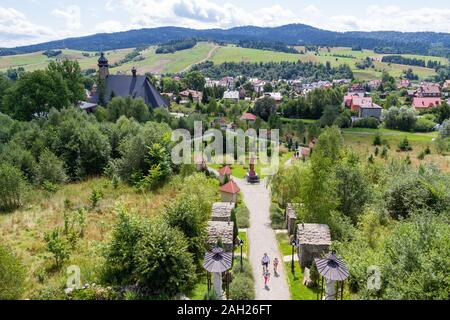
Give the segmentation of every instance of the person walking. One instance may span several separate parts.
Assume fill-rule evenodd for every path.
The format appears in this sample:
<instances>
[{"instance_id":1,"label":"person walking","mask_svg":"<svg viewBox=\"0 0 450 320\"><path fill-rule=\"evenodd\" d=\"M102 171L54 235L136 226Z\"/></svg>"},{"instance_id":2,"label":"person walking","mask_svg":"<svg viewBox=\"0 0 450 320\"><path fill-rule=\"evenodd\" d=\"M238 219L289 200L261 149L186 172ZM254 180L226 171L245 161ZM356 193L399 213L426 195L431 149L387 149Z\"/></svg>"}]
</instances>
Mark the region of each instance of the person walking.
<instances>
[{"instance_id":1,"label":"person walking","mask_svg":"<svg viewBox=\"0 0 450 320\"><path fill-rule=\"evenodd\" d=\"M276 277L278 273L277 272L278 265L279 263L278 258L275 258L273 262L274 274Z\"/></svg>"},{"instance_id":2,"label":"person walking","mask_svg":"<svg viewBox=\"0 0 450 320\"><path fill-rule=\"evenodd\" d=\"M266 254L268 253L264 253L264 255L261 261L263 268L263 275L266 272L268 272L268 268L270 263L270 259L268 255Z\"/></svg>"},{"instance_id":3,"label":"person walking","mask_svg":"<svg viewBox=\"0 0 450 320\"><path fill-rule=\"evenodd\" d=\"M264 281L265 289L267 290L269 289L268 285L270 277L270 274L267 270L264 274Z\"/></svg>"}]
</instances>

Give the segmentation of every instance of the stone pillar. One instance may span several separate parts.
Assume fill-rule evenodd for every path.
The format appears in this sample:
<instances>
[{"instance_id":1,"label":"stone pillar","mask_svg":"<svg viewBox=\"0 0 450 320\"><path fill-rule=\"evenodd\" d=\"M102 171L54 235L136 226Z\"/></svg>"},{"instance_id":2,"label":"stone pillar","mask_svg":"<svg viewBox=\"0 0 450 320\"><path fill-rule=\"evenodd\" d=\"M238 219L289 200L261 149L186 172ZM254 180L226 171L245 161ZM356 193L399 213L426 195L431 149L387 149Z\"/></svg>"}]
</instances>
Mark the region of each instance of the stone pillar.
<instances>
[{"instance_id":1,"label":"stone pillar","mask_svg":"<svg viewBox=\"0 0 450 320\"><path fill-rule=\"evenodd\" d=\"M332 280L326 279L325 295L324 300L336 300L336 288L335 284L336 282Z\"/></svg>"},{"instance_id":2,"label":"stone pillar","mask_svg":"<svg viewBox=\"0 0 450 320\"><path fill-rule=\"evenodd\" d=\"M214 289L219 300L222 300L222 275L219 273L214 273L213 276L213 283Z\"/></svg>"}]
</instances>

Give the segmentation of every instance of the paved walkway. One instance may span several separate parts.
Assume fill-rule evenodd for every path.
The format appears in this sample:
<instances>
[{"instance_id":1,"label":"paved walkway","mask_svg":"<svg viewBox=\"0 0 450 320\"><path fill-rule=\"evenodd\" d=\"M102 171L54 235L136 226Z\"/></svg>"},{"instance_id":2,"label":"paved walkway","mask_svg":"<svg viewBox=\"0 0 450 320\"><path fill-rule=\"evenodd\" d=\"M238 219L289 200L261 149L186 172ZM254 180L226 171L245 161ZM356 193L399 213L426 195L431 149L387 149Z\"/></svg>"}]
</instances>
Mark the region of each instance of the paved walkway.
<instances>
[{"instance_id":1,"label":"paved walkway","mask_svg":"<svg viewBox=\"0 0 450 320\"><path fill-rule=\"evenodd\" d=\"M243 195L244 201L250 213L250 227L247 231L247 235L249 240L249 260L252 266L256 285L256 300L290 300L290 294L284 268L284 259L279 252L275 235L275 231L271 228L270 219L270 193L263 182L259 185L248 185L244 180L233 178L240 188ZM269 291L264 286L261 262L264 253L267 253L271 260L271 277L268 285ZM273 266L272 262L276 256L280 262L278 268L278 277L273 276Z\"/></svg>"}]
</instances>

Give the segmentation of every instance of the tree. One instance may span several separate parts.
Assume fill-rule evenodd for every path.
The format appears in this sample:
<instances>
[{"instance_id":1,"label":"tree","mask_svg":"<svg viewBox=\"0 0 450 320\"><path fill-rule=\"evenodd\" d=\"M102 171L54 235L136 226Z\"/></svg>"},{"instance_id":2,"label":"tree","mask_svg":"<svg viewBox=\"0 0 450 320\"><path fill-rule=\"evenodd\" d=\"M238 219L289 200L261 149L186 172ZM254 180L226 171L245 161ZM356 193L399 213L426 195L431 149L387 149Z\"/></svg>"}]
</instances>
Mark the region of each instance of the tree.
<instances>
[{"instance_id":1,"label":"tree","mask_svg":"<svg viewBox=\"0 0 450 320\"><path fill-rule=\"evenodd\" d=\"M187 73L184 79L185 82L188 88L198 91L203 91L206 82L204 77L203 74L197 71L192 71L188 73Z\"/></svg>"},{"instance_id":2,"label":"tree","mask_svg":"<svg viewBox=\"0 0 450 320\"><path fill-rule=\"evenodd\" d=\"M43 184L45 181L50 182L56 184L63 183L67 180L67 176L65 172L64 166L64 162L61 160L53 153L46 148L40 155L38 164L36 170L36 180L39 184Z\"/></svg>"},{"instance_id":3,"label":"tree","mask_svg":"<svg viewBox=\"0 0 450 320\"><path fill-rule=\"evenodd\" d=\"M190 290L195 283L196 277L194 261L190 252L188 243L182 232L176 229L171 227L163 221L151 221L145 229L145 231L136 246L134 255L135 269L133 273L137 283L146 288L148 291L161 297L170 298L177 294L184 293Z\"/></svg>"},{"instance_id":4,"label":"tree","mask_svg":"<svg viewBox=\"0 0 450 320\"><path fill-rule=\"evenodd\" d=\"M0 211L10 211L19 208L23 203L27 190L27 184L25 180L21 171L15 167L10 164L6 163L0 163Z\"/></svg>"},{"instance_id":5,"label":"tree","mask_svg":"<svg viewBox=\"0 0 450 320\"><path fill-rule=\"evenodd\" d=\"M71 95L61 74L42 70L24 73L6 93L4 99L4 108L8 114L19 120L30 120L36 117L46 116L52 108L59 110L65 107L69 106Z\"/></svg>"},{"instance_id":6,"label":"tree","mask_svg":"<svg viewBox=\"0 0 450 320\"><path fill-rule=\"evenodd\" d=\"M405 107L398 108L396 107L392 107L387 110L383 110L383 114L382 117L385 124L386 128L392 129L396 129L406 131L411 131L415 126L417 118L413 109Z\"/></svg>"},{"instance_id":7,"label":"tree","mask_svg":"<svg viewBox=\"0 0 450 320\"><path fill-rule=\"evenodd\" d=\"M69 91L69 98L70 103L76 106L79 102L85 100L86 96L84 88L84 81L78 61L74 60L64 59L61 61L51 61L47 67L49 71L56 74L60 74L65 82Z\"/></svg>"},{"instance_id":8,"label":"tree","mask_svg":"<svg viewBox=\"0 0 450 320\"><path fill-rule=\"evenodd\" d=\"M254 113L265 121L268 121L270 115L275 113L276 109L276 107L275 100L270 97L264 97L262 98L257 100L255 103L253 110Z\"/></svg>"},{"instance_id":9,"label":"tree","mask_svg":"<svg viewBox=\"0 0 450 320\"><path fill-rule=\"evenodd\" d=\"M320 123L322 127L329 126L333 125L334 121L338 118L339 114L339 112L338 107L332 106L326 106L323 113L322 117L320 119Z\"/></svg>"},{"instance_id":10,"label":"tree","mask_svg":"<svg viewBox=\"0 0 450 320\"><path fill-rule=\"evenodd\" d=\"M116 97L111 99L107 106L108 114L109 112L108 120L114 122L118 120L121 116L125 116L129 118L133 118L137 121L141 123L147 122L150 119L153 109L149 109L142 98L135 99L130 97L122 98L124 97Z\"/></svg>"},{"instance_id":11,"label":"tree","mask_svg":"<svg viewBox=\"0 0 450 320\"><path fill-rule=\"evenodd\" d=\"M60 268L63 262L68 259L70 255L69 246L66 240L62 237L57 229L52 230L54 231L49 232L44 235L44 239L46 242L48 251L52 254L55 261L55 267Z\"/></svg>"},{"instance_id":12,"label":"tree","mask_svg":"<svg viewBox=\"0 0 450 320\"><path fill-rule=\"evenodd\" d=\"M20 299L22 294L24 290L25 270L23 266L18 257L14 255L11 251L2 244L0 244L0 300L11 300Z\"/></svg>"}]
</instances>

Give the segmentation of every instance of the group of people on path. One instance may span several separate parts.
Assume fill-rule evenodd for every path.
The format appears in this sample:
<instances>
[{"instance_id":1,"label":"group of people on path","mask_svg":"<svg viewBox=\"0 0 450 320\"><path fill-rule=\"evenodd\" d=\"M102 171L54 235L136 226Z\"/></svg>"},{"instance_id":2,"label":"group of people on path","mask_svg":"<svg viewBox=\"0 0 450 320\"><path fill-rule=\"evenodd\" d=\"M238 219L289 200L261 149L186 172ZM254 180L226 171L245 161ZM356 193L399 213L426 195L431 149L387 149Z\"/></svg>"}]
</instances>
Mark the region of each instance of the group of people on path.
<instances>
[{"instance_id":1,"label":"group of people on path","mask_svg":"<svg viewBox=\"0 0 450 320\"><path fill-rule=\"evenodd\" d=\"M263 272L264 284L266 289L269 290L268 284L270 279L270 274L269 269L270 261L271 261L269 256L265 253L261 261L263 268ZM279 262L277 257L273 261L273 266L274 274L277 278L278 275L277 270Z\"/></svg>"}]
</instances>

